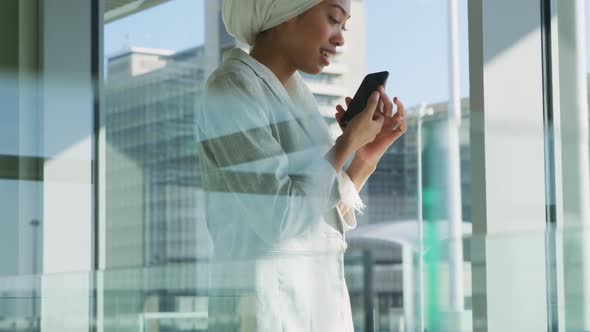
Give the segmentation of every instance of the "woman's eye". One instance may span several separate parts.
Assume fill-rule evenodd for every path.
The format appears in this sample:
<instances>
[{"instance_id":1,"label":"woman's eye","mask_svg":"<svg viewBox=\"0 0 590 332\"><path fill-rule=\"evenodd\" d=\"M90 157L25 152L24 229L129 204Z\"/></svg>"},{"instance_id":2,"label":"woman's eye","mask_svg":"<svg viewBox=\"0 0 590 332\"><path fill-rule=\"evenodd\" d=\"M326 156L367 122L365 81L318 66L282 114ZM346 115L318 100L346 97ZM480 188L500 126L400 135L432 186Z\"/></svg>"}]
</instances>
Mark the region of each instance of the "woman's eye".
<instances>
[{"instance_id":1,"label":"woman's eye","mask_svg":"<svg viewBox=\"0 0 590 332\"><path fill-rule=\"evenodd\" d=\"M335 24L340 24L342 23L338 20L332 17L330 17L330 20ZM346 27L344 25L342 28L343 31L347 31Z\"/></svg>"}]
</instances>

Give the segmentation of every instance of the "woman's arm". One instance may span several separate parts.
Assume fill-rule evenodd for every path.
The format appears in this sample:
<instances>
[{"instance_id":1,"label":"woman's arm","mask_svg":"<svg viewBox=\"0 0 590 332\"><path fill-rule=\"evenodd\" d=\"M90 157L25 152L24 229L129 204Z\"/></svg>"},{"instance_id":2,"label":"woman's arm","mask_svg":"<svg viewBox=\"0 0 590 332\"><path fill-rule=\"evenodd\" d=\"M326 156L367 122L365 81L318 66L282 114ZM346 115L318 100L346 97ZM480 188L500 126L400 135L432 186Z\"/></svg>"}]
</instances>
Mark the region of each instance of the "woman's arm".
<instances>
[{"instance_id":1,"label":"woman's arm","mask_svg":"<svg viewBox=\"0 0 590 332\"><path fill-rule=\"evenodd\" d=\"M376 168L376 166L369 163L359 158L354 158L349 166L346 171L347 174L353 183L356 189L359 194L369 177L372 175ZM342 215L346 215L350 211L350 207L340 202L339 208Z\"/></svg>"},{"instance_id":2,"label":"woman's arm","mask_svg":"<svg viewBox=\"0 0 590 332\"><path fill-rule=\"evenodd\" d=\"M346 172L351 179L355 186L358 192L360 192L368 179L373 173L376 169L376 166L365 161L359 158L354 158L350 165L347 169Z\"/></svg>"},{"instance_id":3,"label":"woman's arm","mask_svg":"<svg viewBox=\"0 0 590 332\"><path fill-rule=\"evenodd\" d=\"M375 140L361 147L356 153L355 158L346 172L359 192L362 188L370 176L375 171L376 166L387 150L396 140L406 132L407 126L404 117L406 113L403 104L396 97L393 101L390 101L382 85L379 89L381 106L383 105L382 110L384 115L384 122L380 133L376 136ZM336 119L339 124L345 112L345 110L343 106L337 105ZM348 97L344 99L347 107L351 104L352 98ZM349 211L340 204L339 206L344 215ZM393 104L397 105L397 110L395 115L393 115Z\"/></svg>"},{"instance_id":4,"label":"woman's arm","mask_svg":"<svg viewBox=\"0 0 590 332\"><path fill-rule=\"evenodd\" d=\"M337 173L341 172L343 167L348 159L354 152L354 148L348 138L348 135L344 134L338 137L335 144L325 157L328 161L333 167Z\"/></svg>"}]
</instances>

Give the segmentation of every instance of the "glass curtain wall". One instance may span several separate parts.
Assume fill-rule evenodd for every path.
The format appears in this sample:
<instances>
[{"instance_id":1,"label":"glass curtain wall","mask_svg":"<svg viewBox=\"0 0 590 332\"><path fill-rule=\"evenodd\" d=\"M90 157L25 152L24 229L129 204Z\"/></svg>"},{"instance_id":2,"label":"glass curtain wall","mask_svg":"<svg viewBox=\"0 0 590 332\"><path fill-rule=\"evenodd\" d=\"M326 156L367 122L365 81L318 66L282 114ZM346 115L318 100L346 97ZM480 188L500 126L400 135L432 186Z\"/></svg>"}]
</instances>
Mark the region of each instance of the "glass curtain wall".
<instances>
[{"instance_id":1,"label":"glass curtain wall","mask_svg":"<svg viewBox=\"0 0 590 332\"><path fill-rule=\"evenodd\" d=\"M390 97L398 96L406 105L409 130L388 151L360 194L367 206L364 214L357 215L358 227L347 235L348 248L345 258L345 273L352 307L354 326L359 331L411 331L426 327L424 306L428 303L439 304L469 324L471 293L469 263L464 259L462 240L441 249L454 251L430 266L429 279L421 283L421 254L440 240L470 232L469 111L467 20L467 1L441 2L392 3L385 6L357 0L352 4L352 18L345 33L346 44L334 59L334 63L319 75L303 75L319 105L319 110L335 139L341 132L334 119L336 104L344 104L344 97L353 96L364 75L370 72L388 70L392 74L386 90ZM181 330L193 328L206 330L207 325L207 281L212 248L207 230L194 122L205 79L220 64L224 52L236 46L248 50L228 35L221 20L220 2L179 0L146 2L137 8L106 0L104 10L104 85L101 127L104 132L103 167L104 194L100 260L104 291L102 319L106 330L118 330L122 320L129 329L137 325ZM383 26L391 13L404 13L393 26ZM432 230L425 249L420 245L422 228ZM417 210L422 201L427 213L421 217ZM400 44L409 52L398 52ZM454 198L442 200L449 192Z\"/></svg>"},{"instance_id":2,"label":"glass curtain wall","mask_svg":"<svg viewBox=\"0 0 590 332\"><path fill-rule=\"evenodd\" d=\"M344 35L346 43L320 75L302 75L318 103L320 115L334 138L342 133L334 118L335 106L354 94L365 73L389 70L388 96L396 96L406 105L408 132L392 145L360 193L367 208L357 216L358 227L348 232L344 268L355 331L585 331L590 328L587 223L590 218L590 164L588 104L589 0L472 0L381 2L351 0L352 15ZM4 1L0 6L0 218L0 331L210 331L210 275L214 250L207 221L197 118L205 81L232 48L249 49L228 35L221 20L221 0L135 0L39 1Z\"/></svg>"},{"instance_id":3,"label":"glass curtain wall","mask_svg":"<svg viewBox=\"0 0 590 332\"><path fill-rule=\"evenodd\" d=\"M98 66L92 66L92 43L96 41L98 26L92 18L97 16L95 3L90 1L67 4L63 1L6 1L0 4L1 39L0 63L0 331L73 331L87 328L90 324L91 292L93 205L93 120L95 112L93 82ZM61 319L66 312L71 319Z\"/></svg>"},{"instance_id":4,"label":"glass curtain wall","mask_svg":"<svg viewBox=\"0 0 590 332\"><path fill-rule=\"evenodd\" d=\"M552 137L555 143L555 152L554 159L557 209L556 213L555 291L555 330L572 331L581 331L590 329L590 295L588 291L588 279L590 268L590 247L588 247L588 224L590 220L590 162L589 158L588 70L590 62L589 53L590 2L583 0L569 1L555 0L550 2L552 10L553 36L551 81L555 98L553 102L553 130Z\"/></svg>"}]
</instances>

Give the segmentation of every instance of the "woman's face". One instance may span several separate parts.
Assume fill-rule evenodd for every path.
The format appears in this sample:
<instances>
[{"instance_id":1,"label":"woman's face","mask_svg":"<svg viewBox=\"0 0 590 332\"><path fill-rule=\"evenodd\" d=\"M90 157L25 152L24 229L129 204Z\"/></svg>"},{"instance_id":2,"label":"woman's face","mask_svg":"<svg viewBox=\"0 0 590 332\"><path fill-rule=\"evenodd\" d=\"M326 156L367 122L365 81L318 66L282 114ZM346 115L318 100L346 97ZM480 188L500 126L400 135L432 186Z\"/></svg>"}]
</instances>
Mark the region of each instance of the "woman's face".
<instances>
[{"instance_id":1,"label":"woman's face","mask_svg":"<svg viewBox=\"0 0 590 332\"><path fill-rule=\"evenodd\" d=\"M330 64L331 58L335 55L336 49L344 44L344 38L343 33L346 21L350 18L351 0L325 0L286 24L284 37L281 43L285 46L286 54L292 64L299 70L309 74L319 74L323 68Z\"/></svg>"}]
</instances>

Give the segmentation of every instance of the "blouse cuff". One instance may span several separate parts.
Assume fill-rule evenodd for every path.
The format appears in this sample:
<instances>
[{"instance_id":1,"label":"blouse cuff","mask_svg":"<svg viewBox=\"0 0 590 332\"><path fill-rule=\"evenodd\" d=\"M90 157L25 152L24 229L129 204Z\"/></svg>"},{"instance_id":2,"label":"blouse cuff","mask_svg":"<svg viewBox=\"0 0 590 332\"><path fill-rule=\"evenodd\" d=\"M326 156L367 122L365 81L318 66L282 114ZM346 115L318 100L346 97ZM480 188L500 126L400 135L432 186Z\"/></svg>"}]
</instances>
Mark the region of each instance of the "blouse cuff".
<instances>
[{"instance_id":1,"label":"blouse cuff","mask_svg":"<svg viewBox=\"0 0 590 332\"><path fill-rule=\"evenodd\" d=\"M338 181L341 199L343 204L352 210L356 211L362 215L365 207L366 207L359 195L354 184L348 175L345 171L341 171L338 177Z\"/></svg>"},{"instance_id":2,"label":"blouse cuff","mask_svg":"<svg viewBox=\"0 0 590 332\"><path fill-rule=\"evenodd\" d=\"M355 211L363 215L363 209L366 207L359 195L354 184L348 175L344 170L339 173L338 180L339 188L341 199L342 204L348 208L348 212L343 216L338 208L343 224L344 231L351 230L355 228L357 224L355 215Z\"/></svg>"}]
</instances>

